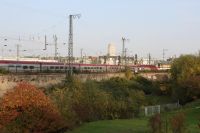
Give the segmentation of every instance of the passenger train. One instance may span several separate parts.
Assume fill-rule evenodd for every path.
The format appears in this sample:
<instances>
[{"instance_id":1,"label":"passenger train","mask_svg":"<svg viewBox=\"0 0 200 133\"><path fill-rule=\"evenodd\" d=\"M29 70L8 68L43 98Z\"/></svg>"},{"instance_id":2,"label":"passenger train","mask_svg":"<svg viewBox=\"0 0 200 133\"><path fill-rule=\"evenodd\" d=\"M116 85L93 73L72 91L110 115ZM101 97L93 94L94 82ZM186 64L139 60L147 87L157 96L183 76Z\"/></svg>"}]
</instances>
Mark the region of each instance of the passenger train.
<instances>
[{"instance_id":1,"label":"passenger train","mask_svg":"<svg viewBox=\"0 0 200 133\"><path fill-rule=\"evenodd\" d=\"M54 62L38 61L25 61L7 60L0 60L0 68L9 72L17 72L21 73L26 72L53 72L51 73L58 72L67 72L69 69L69 64L65 63ZM125 66L123 65L116 65L98 64L81 64L75 63L70 65L74 72L81 73L96 73L94 72L99 73L107 72L111 73L116 72L121 72L125 70ZM158 69L156 66L152 65L129 65L130 69L134 72L142 71L146 70L153 71L157 71Z\"/></svg>"}]
</instances>

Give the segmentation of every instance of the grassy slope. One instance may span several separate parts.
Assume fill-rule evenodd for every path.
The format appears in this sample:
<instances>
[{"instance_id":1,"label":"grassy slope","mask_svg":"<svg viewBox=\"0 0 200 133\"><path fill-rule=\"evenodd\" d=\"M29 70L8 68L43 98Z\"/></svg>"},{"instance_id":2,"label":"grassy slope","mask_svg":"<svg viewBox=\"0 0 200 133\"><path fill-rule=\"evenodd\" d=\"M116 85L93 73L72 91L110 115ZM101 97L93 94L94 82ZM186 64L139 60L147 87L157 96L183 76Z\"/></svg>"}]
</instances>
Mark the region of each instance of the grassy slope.
<instances>
[{"instance_id":1,"label":"grassy slope","mask_svg":"<svg viewBox=\"0 0 200 133\"><path fill-rule=\"evenodd\" d=\"M141 119L123 120L113 120L107 121L109 120L103 121L99 121L95 122L87 123L76 129L74 131L68 132L66 133L148 133L150 132L148 126L148 118L143 118ZM179 112L183 112L186 114L186 118L187 128L189 129L190 133L200 133L200 128L199 130L197 126L198 122L198 119L200 119L200 108L197 108L198 106L200 107L200 100L198 101L197 101L187 105L182 109L181 110L168 113L167 113L163 115L167 115L167 117L170 117Z\"/></svg>"},{"instance_id":2,"label":"grassy slope","mask_svg":"<svg viewBox=\"0 0 200 133\"><path fill-rule=\"evenodd\" d=\"M147 119L145 118L142 119L128 120L109 120L93 122L84 124L84 125L79 128L78 128L73 131L68 133L148 133L148 127L146 126L147 124Z\"/></svg>"}]
</instances>

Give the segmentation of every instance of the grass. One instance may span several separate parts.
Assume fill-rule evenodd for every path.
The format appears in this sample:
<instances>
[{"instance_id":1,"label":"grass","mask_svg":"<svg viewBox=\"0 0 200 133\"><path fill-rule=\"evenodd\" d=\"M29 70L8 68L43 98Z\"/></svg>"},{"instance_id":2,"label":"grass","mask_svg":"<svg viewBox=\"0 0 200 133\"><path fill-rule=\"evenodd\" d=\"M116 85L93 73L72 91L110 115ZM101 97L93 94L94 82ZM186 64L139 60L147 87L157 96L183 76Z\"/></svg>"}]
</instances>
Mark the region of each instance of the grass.
<instances>
[{"instance_id":1,"label":"grass","mask_svg":"<svg viewBox=\"0 0 200 133\"><path fill-rule=\"evenodd\" d=\"M150 130L148 126L148 119L150 118L144 117L142 118L126 120L110 120L100 121L88 123L83 124L82 126L67 133L150 133ZM186 123L187 129L189 132L187 133L200 133L200 130L197 125L198 125L200 117L200 107L199 109L200 104L200 100L188 104L181 109L177 111L170 112L163 114L162 115L163 118L167 117L170 118L177 113L182 112L184 112L186 116ZM172 132L167 132L170 133Z\"/></svg>"},{"instance_id":2,"label":"grass","mask_svg":"<svg viewBox=\"0 0 200 133\"><path fill-rule=\"evenodd\" d=\"M141 119L123 120L111 120L99 121L95 122L87 123L76 129L68 133L148 133L148 129L149 130L147 126L147 118L143 118Z\"/></svg>"}]
</instances>

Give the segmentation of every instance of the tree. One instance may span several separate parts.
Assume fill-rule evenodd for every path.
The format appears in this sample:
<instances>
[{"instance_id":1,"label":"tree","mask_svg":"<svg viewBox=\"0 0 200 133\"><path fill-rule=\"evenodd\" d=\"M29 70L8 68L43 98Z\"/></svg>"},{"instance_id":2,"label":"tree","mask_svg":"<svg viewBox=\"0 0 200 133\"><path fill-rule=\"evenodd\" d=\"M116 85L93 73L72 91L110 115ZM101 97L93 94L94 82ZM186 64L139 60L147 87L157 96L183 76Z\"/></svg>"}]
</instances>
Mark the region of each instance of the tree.
<instances>
[{"instance_id":1,"label":"tree","mask_svg":"<svg viewBox=\"0 0 200 133\"><path fill-rule=\"evenodd\" d=\"M61 117L57 109L53 104L49 98L40 90L36 88L36 87L26 83L19 83L13 90L4 95L0 102L0 127L2 131L7 132L13 132L17 133L26 132L41 133L54 132L60 130L65 127L64 122Z\"/></svg>"},{"instance_id":2,"label":"tree","mask_svg":"<svg viewBox=\"0 0 200 133\"><path fill-rule=\"evenodd\" d=\"M199 57L192 55L184 55L174 60L174 62L172 64L171 69L171 73L172 79L178 82L178 83L182 83L189 78L193 76L199 75L200 73L200 57Z\"/></svg>"},{"instance_id":3,"label":"tree","mask_svg":"<svg viewBox=\"0 0 200 133\"><path fill-rule=\"evenodd\" d=\"M177 100L178 100L183 104L189 101L193 100L197 98L200 98L200 85L199 81L200 77L200 58L199 56L191 55L184 55L177 59L172 63L171 72L172 79L173 83L172 95L176 101Z\"/></svg>"}]
</instances>

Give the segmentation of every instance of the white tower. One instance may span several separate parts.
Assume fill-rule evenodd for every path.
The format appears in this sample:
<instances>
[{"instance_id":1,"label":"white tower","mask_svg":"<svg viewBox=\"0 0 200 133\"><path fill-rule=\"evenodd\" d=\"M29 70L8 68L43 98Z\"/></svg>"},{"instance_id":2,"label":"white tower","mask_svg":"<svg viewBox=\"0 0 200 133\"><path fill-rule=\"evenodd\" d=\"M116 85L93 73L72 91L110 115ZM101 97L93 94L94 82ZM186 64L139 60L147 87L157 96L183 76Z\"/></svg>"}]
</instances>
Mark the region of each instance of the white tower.
<instances>
[{"instance_id":1,"label":"white tower","mask_svg":"<svg viewBox=\"0 0 200 133\"><path fill-rule=\"evenodd\" d=\"M116 56L116 48L114 44L110 43L108 46L108 56Z\"/></svg>"}]
</instances>

